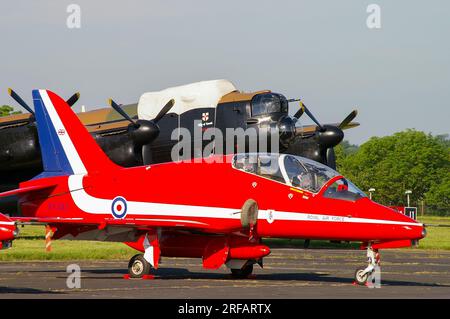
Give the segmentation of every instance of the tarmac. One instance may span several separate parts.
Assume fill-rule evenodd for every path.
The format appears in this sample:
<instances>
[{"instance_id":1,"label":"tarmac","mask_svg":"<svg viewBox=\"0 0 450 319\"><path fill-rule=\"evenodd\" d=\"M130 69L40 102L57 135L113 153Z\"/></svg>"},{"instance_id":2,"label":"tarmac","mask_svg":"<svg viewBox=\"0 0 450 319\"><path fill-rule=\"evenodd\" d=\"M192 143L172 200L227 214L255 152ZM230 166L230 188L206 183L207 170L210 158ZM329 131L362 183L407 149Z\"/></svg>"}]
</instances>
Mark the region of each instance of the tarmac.
<instances>
[{"instance_id":1,"label":"tarmac","mask_svg":"<svg viewBox=\"0 0 450 319\"><path fill-rule=\"evenodd\" d=\"M127 269L128 260L102 261L68 261L0 262L0 298L181 298L185 299L208 298L249 298L253 299L276 298L412 298L450 298L450 251L400 250L386 250L381 252L381 288L371 288L353 284L355 268L367 265L365 251L326 249L295 249L277 248L264 260L264 268L255 265L254 275L247 279L233 279L225 267L215 271L202 269L201 259L175 258L163 258L159 269L154 271L154 279L124 279ZM80 288L71 288L78 282L67 271L67 265L76 264L81 268Z\"/></svg>"}]
</instances>

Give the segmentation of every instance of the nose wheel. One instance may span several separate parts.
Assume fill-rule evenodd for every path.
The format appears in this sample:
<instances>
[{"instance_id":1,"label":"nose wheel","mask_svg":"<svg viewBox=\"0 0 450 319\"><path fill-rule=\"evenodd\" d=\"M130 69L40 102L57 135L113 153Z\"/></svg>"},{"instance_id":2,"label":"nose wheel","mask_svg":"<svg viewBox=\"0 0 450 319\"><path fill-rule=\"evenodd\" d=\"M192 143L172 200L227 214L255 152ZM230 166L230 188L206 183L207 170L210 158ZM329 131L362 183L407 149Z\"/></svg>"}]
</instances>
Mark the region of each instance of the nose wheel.
<instances>
[{"instance_id":1,"label":"nose wheel","mask_svg":"<svg viewBox=\"0 0 450 319\"><path fill-rule=\"evenodd\" d=\"M373 249L370 244L369 244L367 248L367 253L368 265L367 267L363 267L356 269L354 277L355 281L358 285L366 285L368 281L371 276L376 270L380 265L380 255L377 249Z\"/></svg>"},{"instance_id":2,"label":"nose wheel","mask_svg":"<svg viewBox=\"0 0 450 319\"><path fill-rule=\"evenodd\" d=\"M144 254L137 254L130 259L128 266L128 271L130 278L141 278L145 276L146 275L150 274L151 269L151 265L145 259L143 255Z\"/></svg>"}]
</instances>

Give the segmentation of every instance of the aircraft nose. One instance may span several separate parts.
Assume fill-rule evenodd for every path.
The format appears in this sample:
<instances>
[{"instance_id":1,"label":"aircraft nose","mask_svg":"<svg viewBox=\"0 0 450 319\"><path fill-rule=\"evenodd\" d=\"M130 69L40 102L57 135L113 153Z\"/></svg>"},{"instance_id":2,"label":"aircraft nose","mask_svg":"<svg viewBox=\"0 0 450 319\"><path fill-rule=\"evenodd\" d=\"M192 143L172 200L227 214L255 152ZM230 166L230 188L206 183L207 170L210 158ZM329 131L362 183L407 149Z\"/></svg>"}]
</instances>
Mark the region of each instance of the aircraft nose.
<instances>
[{"instance_id":1,"label":"aircraft nose","mask_svg":"<svg viewBox=\"0 0 450 319\"><path fill-rule=\"evenodd\" d=\"M422 235L421 233L423 239L424 238L428 235L427 234L426 226L424 223L422 226Z\"/></svg>"}]
</instances>

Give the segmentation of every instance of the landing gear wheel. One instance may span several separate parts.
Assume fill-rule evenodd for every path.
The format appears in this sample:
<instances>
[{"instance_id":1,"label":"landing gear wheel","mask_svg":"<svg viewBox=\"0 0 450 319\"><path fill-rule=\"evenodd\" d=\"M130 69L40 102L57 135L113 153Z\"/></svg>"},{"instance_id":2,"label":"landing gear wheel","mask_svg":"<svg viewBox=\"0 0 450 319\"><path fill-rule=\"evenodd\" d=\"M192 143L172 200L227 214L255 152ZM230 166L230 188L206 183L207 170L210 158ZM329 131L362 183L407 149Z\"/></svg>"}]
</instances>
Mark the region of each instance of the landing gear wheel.
<instances>
[{"instance_id":1,"label":"landing gear wheel","mask_svg":"<svg viewBox=\"0 0 450 319\"><path fill-rule=\"evenodd\" d=\"M366 285L369 275L369 274L367 271L364 275L365 268L366 269L365 267L360 267L362 268L358 268L355 272L355 280L358 285L362 285L362 286Z\"/></svg>"},{"instance_id":2,"label":"landing gear wheel","mask_svg":"<svg viewBox=\"0 0 450 319\"><path fill-rule=\"evenodd\" d=\"M130 259L128 266L128 271L130 278L141 278L144 276L149 274L151 269L151 265L144 258L143 254L137 254Z\"/></svg>"},{"instance_id":3,"label":"landing gear wheel","mask_svg":"<svg viewBox=\"0 0 450 319\"><path fill-rule=\"evenodd\" d=\"M249 264L251 265L245 265L243 268L239 269L231 269L232 276L236 278L246 278L252 274L253 270L253 264Z\"/></svg>"}]
</instances>

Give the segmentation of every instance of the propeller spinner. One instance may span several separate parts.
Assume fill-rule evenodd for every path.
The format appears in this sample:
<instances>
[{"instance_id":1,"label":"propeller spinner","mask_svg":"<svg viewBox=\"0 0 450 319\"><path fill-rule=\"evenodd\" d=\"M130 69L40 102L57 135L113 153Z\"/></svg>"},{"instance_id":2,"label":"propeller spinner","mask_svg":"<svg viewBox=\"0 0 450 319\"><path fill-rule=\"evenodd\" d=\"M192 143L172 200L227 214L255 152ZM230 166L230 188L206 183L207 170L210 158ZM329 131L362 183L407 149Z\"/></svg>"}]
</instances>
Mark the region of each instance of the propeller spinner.
<instances>
[{"instance_id":1,"label":"propeller spinner","mask_svg":"<svg viewBox=\"0 0 450 319\"><path fill-rule=\"evenodd\" d=\"M357 110L353 110L342 122L337 125L331 124L322 125L315 117L305 104L299 99L290 99L289 102L300 101L300 109L294 114L294 118L297 120L305 113L317 126L316 130L313 134L315 140L319 148L320 155L325 163L329 166L334 169L336 168L336 162L334 148L336 146L344 139L344 131L342 130L356 126L350 122L357 116ZM296 135L302 135L303 133L301 128L296 129Z\"/></svg>"},{"instance_id":2,"label":"propeller spinner","mask_svg":"<svg viewBox=\"0 0 450 319\"><path fill-rule=\"evenodd\" d=\"M148 165L152 163L151 144L158 136L160 132L160 128L157 124L164 116L166 114L171 110L175 103L176 102L172 99L165 105L153 120L133 120L116 102L109 98L108 104L122 116L122 117L130 122L128 129L131 137L135 144L136 145L142 148L142 156L144 165Z\"/></svg>"}]
</instances>

